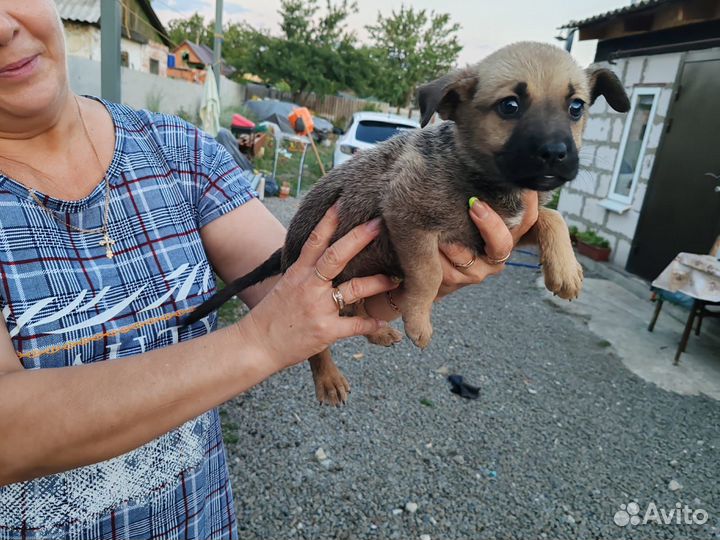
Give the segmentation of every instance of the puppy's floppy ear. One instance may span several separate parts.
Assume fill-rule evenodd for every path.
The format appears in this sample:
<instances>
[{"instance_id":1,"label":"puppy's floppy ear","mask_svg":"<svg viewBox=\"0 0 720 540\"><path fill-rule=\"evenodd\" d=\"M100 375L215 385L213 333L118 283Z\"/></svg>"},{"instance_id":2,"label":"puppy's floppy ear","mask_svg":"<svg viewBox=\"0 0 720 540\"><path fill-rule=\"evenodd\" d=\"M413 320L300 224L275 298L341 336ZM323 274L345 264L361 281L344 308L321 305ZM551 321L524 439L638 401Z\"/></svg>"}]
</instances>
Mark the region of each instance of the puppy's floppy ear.
<instances>
[{"instance_id":1,"label":"puppy's floppy ear","mask_svg":"<svg viewBox=\"0 0 720 540\"><path fill-rule=\"evenodd\" d=\"M478 81L476 73L469 69L464 69L450 73L418 88L418 101L421 113L421 126L425 127L436 111L444 119L455 120L454 114L460 101L471 100L477 86Z\"/></svg>"},{"instance_id":2,"label":"puppy's floppy ear","mask_svg":"<svg viewBox=\"0 0 720 540\"><path fill-rule=\"evenodd\" d=\"M627 112L630 108L630 102L622 83L618 78L611 70L604 68L594 68L590 67L586 71L588 78L591 96L591 104L594 103L599 95L603 95L608 103L615 111L622 112Z\"/></svg>"}]
</instances>

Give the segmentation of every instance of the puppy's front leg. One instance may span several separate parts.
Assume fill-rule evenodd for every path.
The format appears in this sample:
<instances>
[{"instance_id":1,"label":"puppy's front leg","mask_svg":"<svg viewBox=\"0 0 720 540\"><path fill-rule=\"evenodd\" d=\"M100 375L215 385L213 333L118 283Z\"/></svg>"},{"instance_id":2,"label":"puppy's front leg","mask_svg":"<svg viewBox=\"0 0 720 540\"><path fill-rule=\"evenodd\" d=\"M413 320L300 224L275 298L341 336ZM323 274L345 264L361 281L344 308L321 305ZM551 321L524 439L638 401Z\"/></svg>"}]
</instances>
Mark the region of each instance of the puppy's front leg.
<instances>
[{"instance_id":1,"label":"puppy's front leg","mask_svg":"<svg viewBox=\"0 0 720 540\"><path fill-rule=\"evenodd\" d=\"M582 288L583 276L582 266L577 262L572 246L567 225L559 212L540 206L537 222L528 234L524 237L522 241L536 239L540 248L540 252L545 284L547 289L564 299L572 300L578 297Z\"/></svg>"},{"instance_id":2,"label":"puppy's front leg","mask_svg":"<svg viewBox=\"0 0 720 540\"><path fill-rule=\"evenodd\" d=\"M442 282L442 268L438 244L438 233L423 231L409 230L407 223L393 223L393 219L385 220L403 271L405 296L402 314L406 334L421 350L428 346L432 336L431 313L433 303Z\"/></svg>"},{"instance_id":3,"label":"puppy's front leg","mask_svg":"<svg viewBox=\"0 0 720 540\"><path fill-rule=\"evenodd\" d=\"M332 360L331 351L327 348L318 354L311 357L309 360L315 386L316 396L320 403L337 406L346 402L350 390L349 383L339 370Z\"/></svg>"}]
</instances>

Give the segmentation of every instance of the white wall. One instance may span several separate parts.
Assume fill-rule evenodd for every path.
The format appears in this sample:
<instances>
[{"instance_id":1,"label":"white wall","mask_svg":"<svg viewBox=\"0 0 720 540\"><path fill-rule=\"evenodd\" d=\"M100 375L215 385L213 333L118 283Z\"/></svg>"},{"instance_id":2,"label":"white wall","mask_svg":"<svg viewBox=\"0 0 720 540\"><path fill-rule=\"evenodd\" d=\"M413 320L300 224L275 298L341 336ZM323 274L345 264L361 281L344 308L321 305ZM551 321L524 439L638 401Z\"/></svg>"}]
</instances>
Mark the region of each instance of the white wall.
<instances>
[{"instance_id":1,"label":"white wall","mask_svg":"<svg viewBox=\"0 0 720 540\"><path fill-rule=\"evenodd\" d=\"M157 111L176 115L181 109L192 115L196 115L202 99L203 86L183 81L145 73L122 67L121 79L123 103L135 108L148 108L158 104ZM71 87L76 93L101 96L101 78L100 63L84 58L68 57L69 77ZM222 108L240 106L245 100L245 87L223 77L221 83L221 104Z\"/></svg>"},{"instance_id":2,"label":"white wall","mask_svg":"<svg viewBox=\"0 0 720 540\"><path fill-rule=\"evenodd\" d=\"M623 213L616 213L599 205L608 195L611 185L624 125L630 119L628 114L617 113L608 106L604 98L600 97L588 111L589 117L580 153L581 171L575 180L563 187L558 207L568 223L577 226L581 231L589 228L594 229L610 241L612 249L611 261L622 268L626 265L650 175L672 97L674 83L680 68L683 52L619 59L614 65L604 62L595 65L609 68L617 74L629 95L639 87L657 87L661 89L654 118L652 119L648 142L631 208Z\"/></svg>"}]
</instances>

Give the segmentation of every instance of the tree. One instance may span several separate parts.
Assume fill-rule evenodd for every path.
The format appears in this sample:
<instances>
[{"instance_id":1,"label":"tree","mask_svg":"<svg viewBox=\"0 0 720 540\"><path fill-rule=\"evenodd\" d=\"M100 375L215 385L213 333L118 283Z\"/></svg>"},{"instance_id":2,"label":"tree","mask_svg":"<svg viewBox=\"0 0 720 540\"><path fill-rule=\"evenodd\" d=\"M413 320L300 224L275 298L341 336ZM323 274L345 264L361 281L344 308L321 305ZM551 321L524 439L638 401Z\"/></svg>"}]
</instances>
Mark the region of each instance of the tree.
<instances>
[{"instance_id":1,"label":"tree","mask_svg":"<svg viewBox=\"0 0 720 540\"><path fill-rule=\"evenodd\" d=\"M186 39L192 42L212 47L214 39L214 31L212 25L212 21L206 23L203 15L196 12L189 19L174 19L169 21L168 26L168 35L170 39L175 45L179 45Z\"/></svg>"},{"instance_id":2,"label":"tree","mask_svg":"<svg viewBox=\"0 0 720 540\"><path fill-rule=\"evenodd\" d=\"M317 0L282 0L280 9L282 36L273 36L266 32L255 31L252 39L255 46L250 55L250 70L271 84L285 83L292 88L295 100L302 101L310 91L320 95L333 93L341 89L354 88L359 84L358 74L367 72L370 60L368 56L357 51L355 35L347 30L346 22L349 15L357 11L357 4L348 0L326 1L325 10L321 11Z\"/></svg>"},{"instance_id":3,"label":"tree","mask_svg":"<svg viewBox=\"0 0 720 540\"><path fill-rule=\"evenodd\" d=\"M374 90L377 97L388 102L393 106L402 107L408 105L413 100L416 89L419 84L441 76L453 67L462 48L458 41L457 32L460 28L459 23L452 23L449 14L430 12L408 8L403 5L398 12L393 11L391 16L384 18L379 12L376 24L367 27L372 43L370 53L372 60L378 65L378 74Z\"/></svg>"}]
</instances>

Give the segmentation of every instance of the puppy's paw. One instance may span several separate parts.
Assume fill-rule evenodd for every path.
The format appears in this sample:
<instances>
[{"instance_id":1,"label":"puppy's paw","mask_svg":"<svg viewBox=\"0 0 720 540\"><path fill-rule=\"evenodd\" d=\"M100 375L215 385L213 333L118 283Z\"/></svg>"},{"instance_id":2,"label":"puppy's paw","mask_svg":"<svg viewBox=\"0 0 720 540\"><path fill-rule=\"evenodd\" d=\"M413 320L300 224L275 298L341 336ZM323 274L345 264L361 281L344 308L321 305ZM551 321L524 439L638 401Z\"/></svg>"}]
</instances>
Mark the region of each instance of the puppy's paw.
<instances>
[{"instance_id":1,"label":"puppy's paw","mask_svg":"<svg viewBox=\"0 0 720 540\"><path fill-rule=\"evenodd\" d=\"M432 337L433 329L429 319L409 319L404 321L405 333L418 348L425 349L429 344Z\"/></svg>"},{"instance_id":2,"label":"puppy's paw","mask_svg":"<svg viewBox=\"0 0 720 540\"><path fill-rule=\"evenodd\" d=\"M573 256L565 262L560 263L547 261L543 262L543 271L545 284L548 290L554 293L564 299L571 300L578 298L582 288L583 278L583 271L582 267Z\"/></svg>"},{"instance_id":3,"label":"puppy's paw","mask_svg":"<svg viewBox=\"0 0 720 540\"><path fill-rule=\"evenodd\" d=\"M326 369L323 373L319 374L314 377L316 396L320 404L324 404L337 406L346 404L350 391L350 387L348 381L333 363L332 368Z\"/></svg>"},{"instance_id":4,"label":"puppy's paw","mask_svg":"<svg viewBox=\"0 0 720 540\"><path fill-rule=\"evenodd\" d=\"M402 333L391 327L385 327L372 334L365 336L370 343L387 347L394 345L402 341L403 337Z\"/></svg>"}]
</instances>

